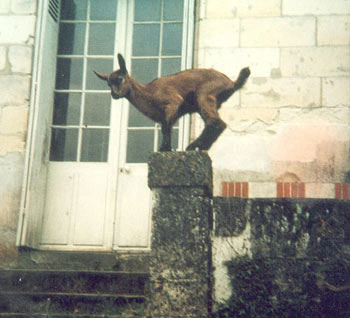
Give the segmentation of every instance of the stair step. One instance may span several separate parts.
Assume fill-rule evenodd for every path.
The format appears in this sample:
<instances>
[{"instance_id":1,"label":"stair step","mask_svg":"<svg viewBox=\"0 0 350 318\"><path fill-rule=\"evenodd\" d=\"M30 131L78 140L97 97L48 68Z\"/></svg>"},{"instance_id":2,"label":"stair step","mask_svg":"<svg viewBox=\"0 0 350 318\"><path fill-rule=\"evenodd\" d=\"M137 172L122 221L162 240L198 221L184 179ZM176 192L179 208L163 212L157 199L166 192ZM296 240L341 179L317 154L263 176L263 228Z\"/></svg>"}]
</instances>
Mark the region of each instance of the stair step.
<instances>
[{"instance_id":1,"label":"stair step","mask_svg":"<svg viewBox=\"0 0 350 318\"><path fill-rule=\"evenodd\" d=\"M23 317L73 317L80 317L112 317L121 313L126 310L131 311L141 312L145 302L145 288L149 274L142 272L91 271L87 270L80 271L68 270L45 270L1 269L0 274L0 318ZM129 317L142 317L133 315Z\"/></svg>"},{"instance_id":2,"label":"stair step","mask_svg":"<svg viewBox=\"0 0 350 318\"><path fill-rule=\"evenodd\" d=\"M44 270L0 270L0 291L38 292L58 293L56 292L69 293L95 294L97 293L104 294L143 294L146 281L148 277L147 273L116 272L94 271L66 271Z\"/></svg>"}]
</instances>

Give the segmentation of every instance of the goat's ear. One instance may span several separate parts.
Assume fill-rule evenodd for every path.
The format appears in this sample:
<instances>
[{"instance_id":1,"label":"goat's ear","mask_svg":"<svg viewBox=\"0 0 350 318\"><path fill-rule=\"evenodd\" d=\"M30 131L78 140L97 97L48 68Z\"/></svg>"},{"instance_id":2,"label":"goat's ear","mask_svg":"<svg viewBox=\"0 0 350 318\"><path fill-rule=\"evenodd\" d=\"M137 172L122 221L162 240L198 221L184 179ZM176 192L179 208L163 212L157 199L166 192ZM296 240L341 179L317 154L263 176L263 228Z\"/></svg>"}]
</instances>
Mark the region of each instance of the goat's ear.
<instances>
[{"instance_id":1,"label":"goat's ear","mask_svg":"<svg viewBox=\"0 0 350 318\"><path fill-rule=\"evenodd\" d=\"M99 78L103 80L108 81L109 75L102 73L101 73L94 71L94 72Z\"/></svg>"},{"instance_id":2,"label":"goat's ear","mask_svg":"<svg viewBox=\"0 0 350 318\"><path fill-rule=\"evenodd\" d=\"M126 68L126 64L124 59L122 55L118 53L118 60L120 68L121 71L125 74L129 73L128 72Z\"/></svg>"}]
</instances>

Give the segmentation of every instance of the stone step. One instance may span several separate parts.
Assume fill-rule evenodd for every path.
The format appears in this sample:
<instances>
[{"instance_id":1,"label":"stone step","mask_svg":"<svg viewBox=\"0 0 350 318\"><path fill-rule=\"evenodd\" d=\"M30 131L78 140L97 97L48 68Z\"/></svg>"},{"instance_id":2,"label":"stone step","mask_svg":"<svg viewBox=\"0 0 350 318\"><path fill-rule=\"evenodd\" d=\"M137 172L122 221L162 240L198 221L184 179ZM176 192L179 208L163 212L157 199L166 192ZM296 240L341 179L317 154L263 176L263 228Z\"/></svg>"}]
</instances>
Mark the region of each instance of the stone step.
<instances>
[{"instance_id":1,"label":"stone step","mask_svg":"<svg viewBox=\"0 0 350 318\"><path fill-rule=\"evenodd\" d=\"M68 317L80 315L88 317L92 315L107 317L120 314L125 311L141 312L145 301L145 290L148 277L147 273L103 271L44 270L2 269L0 273L0 317L20 317L24 314L35 317L43 315L47 317ZM135 315L132 317L140 317Z\"/></svg>"}]
</instances>

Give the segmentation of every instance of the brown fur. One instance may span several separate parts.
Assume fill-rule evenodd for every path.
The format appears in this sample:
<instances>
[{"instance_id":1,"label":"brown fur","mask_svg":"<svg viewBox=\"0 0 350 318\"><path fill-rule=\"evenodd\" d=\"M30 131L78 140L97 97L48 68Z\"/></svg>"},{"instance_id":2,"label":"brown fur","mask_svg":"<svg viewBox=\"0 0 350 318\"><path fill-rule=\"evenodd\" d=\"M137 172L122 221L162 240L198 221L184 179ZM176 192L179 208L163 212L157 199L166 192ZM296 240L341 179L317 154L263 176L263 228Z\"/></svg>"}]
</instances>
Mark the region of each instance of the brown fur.
<instances>
[{"instance_id":1,"label":"brown fur","mask_svg":"<svg viewBox=\"0 0 350 318\"><path fill-rule=\"evenodd\" d=\"M171 151L171 145L170 134L173 126L178 119L185 114L198 112L205 123L205 128L200 136L191 144L187 148L187 150L194 150L198 148L202 150L207 150L218 137L226 127L226 124L221 120L217 111L220 107L234 92L242 87L250 74L249 68L242 69L237 80L233 81L223 74L213 69L193 69L180 72L176 74L156 79L145 85L138 82L128 74L123 57L118 53L118 58L120 69L115 71L108 75L95 72L98 77L106 81L110 87L112 96L115 99L125 97L141 112L150 119L161 124L162 128L163 139L160 151Z\"/></svg>"}]
</instances>

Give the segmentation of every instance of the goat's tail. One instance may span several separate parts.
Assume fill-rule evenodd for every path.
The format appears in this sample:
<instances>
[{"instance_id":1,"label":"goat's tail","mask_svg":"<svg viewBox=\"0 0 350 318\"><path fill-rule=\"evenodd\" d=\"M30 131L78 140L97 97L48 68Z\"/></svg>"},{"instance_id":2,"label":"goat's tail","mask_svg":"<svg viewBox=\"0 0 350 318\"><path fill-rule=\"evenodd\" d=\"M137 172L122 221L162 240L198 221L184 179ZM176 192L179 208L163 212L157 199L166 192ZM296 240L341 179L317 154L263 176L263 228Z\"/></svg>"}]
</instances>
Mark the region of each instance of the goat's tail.
<instances>
[{"instance_id":1,"label":"goat's tail","mask_svg":"<svg viewBox=\"0 0 350 318\"><path fill-rule=\"evenodd\" d=\"M234 87L234 91L236 91L242 88L244 85L246 81L250 75L250 71L249 67L248 67L241 69L241 70L237 79L235 82Z\"/></svg>"}]
</instances>

